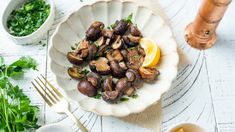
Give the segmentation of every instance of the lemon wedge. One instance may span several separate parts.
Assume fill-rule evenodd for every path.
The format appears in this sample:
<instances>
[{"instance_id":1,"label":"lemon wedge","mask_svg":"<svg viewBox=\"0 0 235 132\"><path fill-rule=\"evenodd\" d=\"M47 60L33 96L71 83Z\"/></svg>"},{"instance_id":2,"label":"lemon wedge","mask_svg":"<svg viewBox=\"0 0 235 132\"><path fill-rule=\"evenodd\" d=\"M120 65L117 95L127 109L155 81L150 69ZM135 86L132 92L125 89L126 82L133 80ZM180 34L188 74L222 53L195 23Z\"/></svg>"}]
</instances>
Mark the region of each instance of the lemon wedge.
<instances>
[{"instance_id":1,"label":"lemon wedge","mask_svg":"<svg viewBox=\"0 0 235 132\"><path fill-rule=\"evenodd\" d=\"M144 61L142 65L142 67L155 67L159 61L160 59L160 48L156 45L158 44L154 43L151 39L146 38L142 38L140 41L140 44L141 46L144 50L146 55L144 59Z\"/></svg>"}]
</instances>

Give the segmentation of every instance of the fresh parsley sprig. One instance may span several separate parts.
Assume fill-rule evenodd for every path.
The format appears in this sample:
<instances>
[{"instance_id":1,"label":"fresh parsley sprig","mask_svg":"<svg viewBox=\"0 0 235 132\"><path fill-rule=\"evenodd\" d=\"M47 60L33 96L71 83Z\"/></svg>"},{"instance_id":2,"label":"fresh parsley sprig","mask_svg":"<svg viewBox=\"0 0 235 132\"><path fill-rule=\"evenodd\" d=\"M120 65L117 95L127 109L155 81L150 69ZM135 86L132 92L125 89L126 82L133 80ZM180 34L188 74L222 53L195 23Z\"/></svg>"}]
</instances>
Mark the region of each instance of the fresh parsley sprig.
<instances>
[{"instance_id":1,"label":"fresh parsley sprig","mask_svg":"<svg viewBox=\"0 0 235 132\"><path fill-rule=\"evenodd\" d=\"M132 20L133 18L133 13L130 14L125 18L123 20L130 24L133 24ZM114 23L110 25L106 28L110 30L113 29L116 25L116 23Z\"/></svg>"},{"instance_id":2,"label":"fresh parsley sprig","mask_svg":"<svg viewBox=\"0 0 235 132\"><path fill-rule=\"evenodd\" d=\"M133 24L132 19L133 17L133 13L132 13L125 18L124 19L125 21L131 24Z\"/></svg>"},{"instance_id":3,"label":"fresh parsley sprig","mask_svg":"<svg viewBox=\"0 0 235 132\"><path fill-rule=\"evenodd\" d=\"M35 60L33 58L29 57L22 57L18 60L9 65L4 64L4 59L1 55L0 57L0 132L13 132L28 131L31 129L38 128L37 121L37 117L39 109L39 108L30 104L30 100L17 85L15 86L10 82L11 78L15 78L16 76L19 80L27 69L33 69L35 70L37 65Z\"/></svg>"}]
</instances>

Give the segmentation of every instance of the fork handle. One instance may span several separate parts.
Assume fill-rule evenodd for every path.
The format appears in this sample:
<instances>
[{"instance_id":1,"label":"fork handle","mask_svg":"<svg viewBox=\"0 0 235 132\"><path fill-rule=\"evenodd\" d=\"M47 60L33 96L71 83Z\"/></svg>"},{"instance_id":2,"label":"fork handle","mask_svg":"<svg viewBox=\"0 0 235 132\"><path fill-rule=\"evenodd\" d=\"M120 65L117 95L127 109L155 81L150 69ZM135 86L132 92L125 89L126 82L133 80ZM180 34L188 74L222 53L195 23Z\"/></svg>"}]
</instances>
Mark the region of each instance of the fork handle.
<instances>
[{"instance_id":1,"label":"fork handle","mask_svg":"<svg viewBox=\"0 0 235 132\"><path fill-rule=\"evenodd\" d=\"M83 132L88 132L88 131L78 119L68 110L65 111L65 112L68 116L68 117L72 119L81 130Z\"/></svg>"}]
</instances>

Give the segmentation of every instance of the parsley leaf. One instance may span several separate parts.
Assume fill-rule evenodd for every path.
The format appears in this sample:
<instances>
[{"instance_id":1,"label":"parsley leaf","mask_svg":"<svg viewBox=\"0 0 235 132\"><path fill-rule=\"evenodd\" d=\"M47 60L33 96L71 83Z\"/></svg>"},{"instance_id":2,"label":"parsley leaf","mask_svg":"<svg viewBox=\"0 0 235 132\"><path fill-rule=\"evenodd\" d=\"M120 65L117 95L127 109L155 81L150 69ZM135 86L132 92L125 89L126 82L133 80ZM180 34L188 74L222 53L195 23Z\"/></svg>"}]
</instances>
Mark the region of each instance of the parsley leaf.
<instances>
[{"instance_id":1,"label":"parsley leaf","mask_svg":"<svg viewBox=\"0 0 235 132\"><path fill-rule=\"evenodd\" d=\"M71 49L72 51L76 49L75 46L71 46Z\"/></svg>"},{"instance_id":2,"label":"parsley leaf","mask_svg":"<svg viewBox=\"0 0 235 132\"><path fill-rule=\"evenodd\" d=\"M99 93L95 96L93 97L96 99L101 99L101 94Z\"/></svg>"},{"instance_id":3,"label":"parsley leaf","mask_svg":"<svg viewBox=\"0 0 235 132\"><path fill-rule=\"evenodd\" d=\"M85 69L81 71L81 74L87 75L90 71L86 69Z\"/></svg>"},{"instance_id":4,"label":"parsley leaf","mask_svg":"<svg viewBox=\"0 0 235 132\"><path fill-rule=\"evenodd\" d=\"M94 59L96 60L100 57L100 53L97 52L95 55Z\"/></svg>"},{"instance_id":5,"label":"parsley leaf","mask_svg":"<svg viewBox=\"0 0 235 132\"><path fill-rule=\"evenodd\" d=\"M15 67L16 66L20 67L24 69L28 69L33 68L31 69L36 70L37 65L36 61L32 58L27 56L23 56L25 57L22 57L18 60L11 64L10 67Z\"/></svg>"},{"instance_id":6,"label":"parsley leaf","mask_svg":"<svg viewBox=\"0 0 235 132\"><path fill-rule=\"evenodd\" d=\"M41 45L44 47L47 45L45 43Z\"/></svg>"},{"instance_id":7,"label":"parsley leaf","mask_svg":"<svg viewBox=\"0 0 235 132\"><path fill-rule=\"evenodd\" d=\"M14 62L10 65L8 66L7 71L7 76L11 77L15 79L19 79L23 76L24 72L24 70L29 69L37 70L36 67L37 67L37 63L36 62L33 58L29 57L21 57L20 59Z\"/></svg>"},{"instance_id":8,"label":"parsley leaf","mask_svg":"<svg viewBox=\"0 0 235 132\"><path fill-rule=\"evenodd\" d=\"M70 47L72 51L76 50L78 48L80 41L79 43L75 43L74 45Z\"/></svg>"},{"instance_id":9,"label":"parsley leaf","mask_svg":"<svg viewBox=\"0 0 235 132\"><path fill-rule=\"evenodd\" d=\"M132 24L133 22L132 23L133 14L132 12L129 16L128 14L128 17L124 18L125 21Z\"/></svg>"},{"instance_id":10,"label":"parsley leaf","mask_svg":"<svg viewBox=\"0 0 235 132\"><path fill-rule=\"evenodd\" d=\"M107 29L111 30L113 28L110 26L108 26Z\"/></svg>"},{"instance_id":11,"label":"parsley leaf","mask_svg":"<svg viewBox=\"0 0 235 132\"><path fill-rule=\"evenodd\" d=\"M130 101L129 100L129 98L123 97L119 100L122 102Z\"/></svg>"},{"instance_id":12,"label":"parsley leaf","mask_svg":"<svg viewBox=\"0 0 235 132\"><path fill-rule=\"evenodd\" d=\"M134 99L138 98L138 94L133 94L131 97Z\"/></svg>"}]
</instances>

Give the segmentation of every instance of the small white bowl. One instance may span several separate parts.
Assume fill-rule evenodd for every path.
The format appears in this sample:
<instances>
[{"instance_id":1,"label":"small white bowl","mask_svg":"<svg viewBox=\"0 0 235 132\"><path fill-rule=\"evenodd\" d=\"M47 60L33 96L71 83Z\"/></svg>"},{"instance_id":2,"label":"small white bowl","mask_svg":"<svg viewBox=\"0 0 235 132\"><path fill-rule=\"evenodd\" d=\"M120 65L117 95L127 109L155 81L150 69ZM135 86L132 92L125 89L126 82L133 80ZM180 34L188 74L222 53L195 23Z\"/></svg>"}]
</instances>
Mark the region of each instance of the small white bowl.
<instances>
[{"instance_id":1,"label":"small white bowl","mask_svg":"<svg viewBox=\"0 0 235 132\"><path fill-rule=\"evenodd\" d=\"M51 124L45 125L41 127L37 130L35 131L38 132L76 132L69 126L67 126L63 124L59 123L53 123L55 124Z\"/></svg>"},{"instance_id":2,"label":"small white bowl","mask_svg":"<svg viewBox=\"0 0 235 132\"><path fill-rule=\"evenodd\" d=\"M184 123L180 123L176 125L175 125L166 132L177 132L177 130L180 130L178 129L183 128L184 132L206 132L204 128L202 128L199 124L191 122L186 122Z\"/></svg>"},{"instance_id":3,"label":"small white bowl","mask_svg":"<svg viewBox=\"0 0 235 132\"><path fill-rule=\"evenodd\" d=\"M48 17L45 21L37 30L30 34L25 36L17 37L19 36L14 36L9 33L9 30L7 26L7 22L8 18L12 11L24 3L28 1L29 0L11 0L8 4L3 13L1 21L1 24L5 32L11 40L12 40L17 44L30 44L35 42L41 39L49 29L52 25L54 20L55 14L55 6L53 0L45 0L50 6L50 13Z\"/></svg>"}]
</instances>

